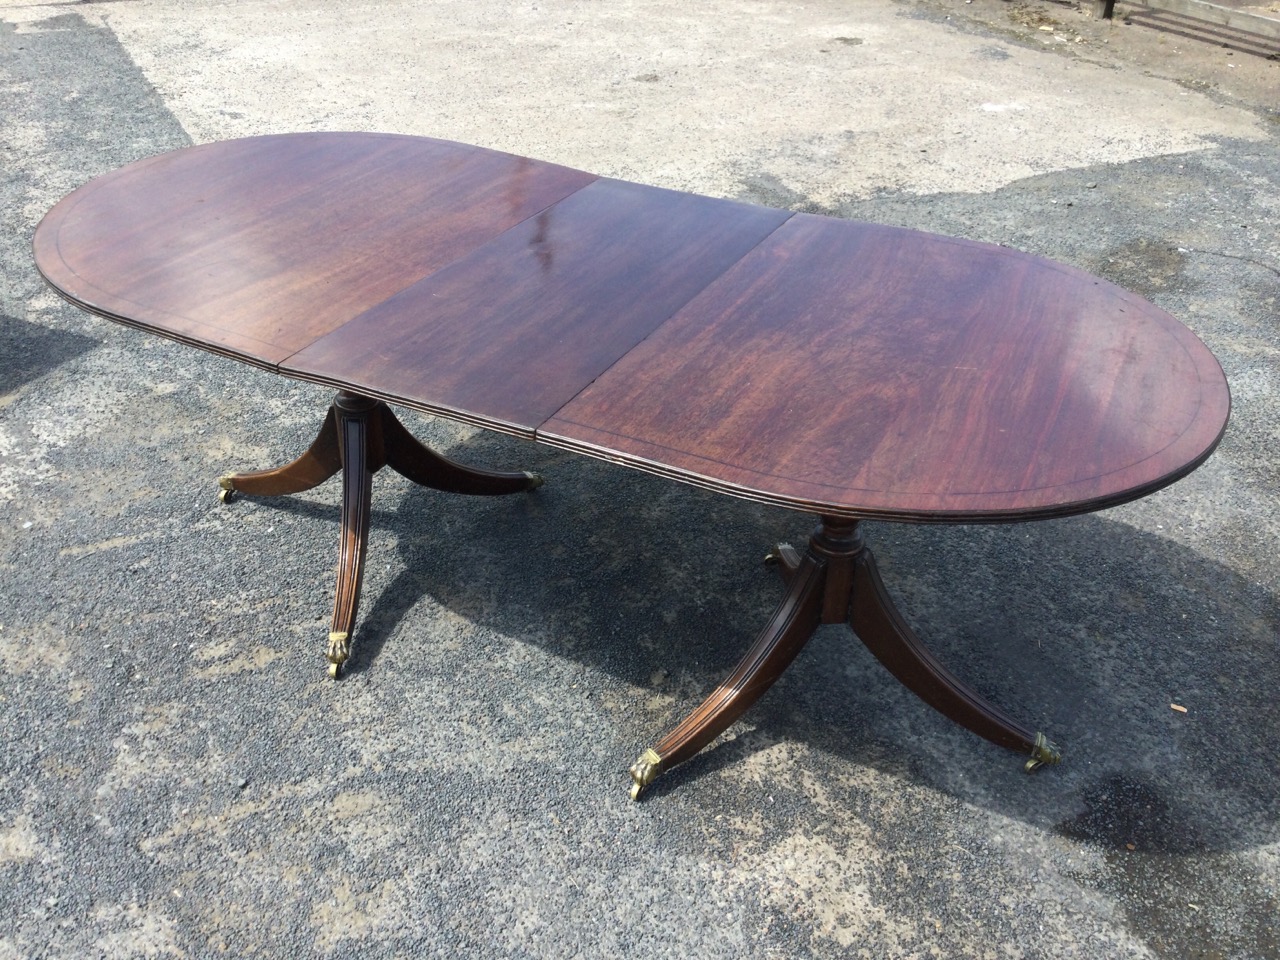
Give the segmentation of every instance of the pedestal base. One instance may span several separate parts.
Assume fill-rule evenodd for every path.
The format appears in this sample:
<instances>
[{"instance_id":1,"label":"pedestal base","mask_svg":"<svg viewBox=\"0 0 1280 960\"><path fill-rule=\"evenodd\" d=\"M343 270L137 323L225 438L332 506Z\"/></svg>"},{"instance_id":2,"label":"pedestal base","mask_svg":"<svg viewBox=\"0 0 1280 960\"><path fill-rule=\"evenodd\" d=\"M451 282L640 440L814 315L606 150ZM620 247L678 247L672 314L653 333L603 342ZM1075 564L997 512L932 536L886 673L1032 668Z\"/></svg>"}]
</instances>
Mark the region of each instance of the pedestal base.
<instances>
[{"instance_id":1,"label":"pedestal base","mask_svg":"<svg viewBox=\"0 0 1280 960\"><path fill-rule=\"evenodd\" d=\"M889 671L922 700L954 721L994 743L1030 755L1024 767L1029 772L1043 765L1059 763L1061 753L1045 736L1012 720L950 673L919 640L895 608L884 587L871 552L865 547L856 521L822 518L804 554L782 544L765 559L776 562L788 589L773 616L731 675L691 714L642 755L631 769L633 800L661 773L693 757L753 705L787 668L819 624L846 623Z\"/></svg>"},{"instance_id":2,"label":"pedestal base","mask_svg":"<svg viewBox=\"0 0 1280 960\"><path fill-rule=\"evenodd\" d=\"M315 487L341 471L343 491L336 594L326 653L331 678L337 678L350 655L367 547L373 475L386 465L417 484L445 492L479 495L501 495L535 489L544 482L539 475L527 472L494 472L463 466L425 447L404 428L384 402L345 391L335 398L315 440L300 458L274 469L223 476L219 481L221 500L229 503L234 495L273 496L297 493Z\"/></svg>"}]
</instances>

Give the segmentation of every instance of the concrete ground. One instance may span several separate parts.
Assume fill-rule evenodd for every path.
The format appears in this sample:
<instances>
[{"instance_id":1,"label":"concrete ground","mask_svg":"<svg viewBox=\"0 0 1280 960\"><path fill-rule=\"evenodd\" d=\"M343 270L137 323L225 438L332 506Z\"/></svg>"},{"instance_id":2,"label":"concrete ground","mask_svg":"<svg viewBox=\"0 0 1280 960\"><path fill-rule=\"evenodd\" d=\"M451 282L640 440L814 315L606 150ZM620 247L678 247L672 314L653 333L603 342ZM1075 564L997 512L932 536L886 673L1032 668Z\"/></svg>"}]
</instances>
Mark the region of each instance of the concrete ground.
<instances>
[{"instance_id":1,"label":"concrete ground","mask_svg":"<svg viewBox=\"0 0 1280 960\"><path fill-rule=\"evenodd\" d=\"M1280 329L1280 63L1135 26L1089 21L1072 3L941 0L561 0L0 2L0 958L288 956L1280 958L1280 562ZM846 631L825 627L773 691L717 745L631 803L625 768L727 672L781 592L759 557L778 539L803 540L811 520L440 421L408 417L419 435L466 462L542 470L549 483L534 495L481 501L432 495L387 474L376 480L371 556L351 676L332 684L322 665L336 536L336 483L300 497L218 504L215 477L291 458L312 438L327 392L111 325L70 308L44 289L30 262L29 237L44 210L86 179L148 154L219 138L304 129L375 129L459 139L643 182L993 241L1079 265L1141 293L1190 325L1220 357L1234 390L1234 420L1218 453L1193 476L1140 502L1083 518L1005 527L874 526L868 534L906 615L946 663L1010 713L1048 731L1066 750L1062 766L1025 777L1019 759L943 721L902 690Z\"/></svg>"}]
</instances>

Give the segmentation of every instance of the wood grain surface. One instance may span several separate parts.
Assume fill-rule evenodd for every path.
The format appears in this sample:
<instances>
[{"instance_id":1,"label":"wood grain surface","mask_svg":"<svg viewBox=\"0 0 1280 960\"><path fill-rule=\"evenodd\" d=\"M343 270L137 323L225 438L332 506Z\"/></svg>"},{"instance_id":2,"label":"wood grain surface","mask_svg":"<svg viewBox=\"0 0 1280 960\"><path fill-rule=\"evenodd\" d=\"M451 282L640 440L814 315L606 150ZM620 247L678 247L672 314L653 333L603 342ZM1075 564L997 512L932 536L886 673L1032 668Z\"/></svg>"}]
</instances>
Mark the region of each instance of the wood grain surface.
<instances>
[{"instance_id":1,"label":"wood grain surface","mask_svg":"<svg viewBox=\"0 0 1280 960\"><path fill-rule=\"evenodd\" d=\"M436 140L371 134L298 134L210 144L143 161L81 187L53 209L35 234L36 261L47 280L68 300L104 316L284 373L531 438L740 496L835 517L936 521L1006 521L1084 512L1142 496L1185 475L1209 455L1224 431L1230 404L1225 377L1207 348L1179 322L1136 296L1076 269L1006 249L899 229L778 211L604 179L538 161Z\"/></svg>"},{"instance_id":2,"label":"wood grain surface","mask_svg":"<svg viewBox=\"0 0 1280 960\"><path fill-rule=\"evenodd\" d=\"M401 292L283 362L281 372L350 388L532 439L537 427L788 218L786 212L610 180L598 180L444 269Z\"/></svg>"},{"instance_id":3,"label":"wood grain surface","mask_svg":"<svg viewBox=\"0 0 1280 960\"><path fill-rule=\"evenodd\" d=\"M835 515L924 520L1025 518L1094 509L1142 495L1189 470L1211 452L1224 427L1230 403L1225 381L1214 357L1183 325L1136 296L1081 271L1007 249L886 227L798 214L541 428L538 439L674 476L693 477L713 488Z\"/></svg>"},{"instance_id":4,"label":"wood grain surface","mask_svg":"<svg viewBox=\"0 0 1280 960\"><path fill-rule=\"evenodd\" d=\"M47 280L74 303L100 315L267 367L595 179L593 175L506 154L430 139L376 134L290 134L203 145L141 161L91 183L55 205L35 233L36 262Z\"/></svg>"}]
</instances>

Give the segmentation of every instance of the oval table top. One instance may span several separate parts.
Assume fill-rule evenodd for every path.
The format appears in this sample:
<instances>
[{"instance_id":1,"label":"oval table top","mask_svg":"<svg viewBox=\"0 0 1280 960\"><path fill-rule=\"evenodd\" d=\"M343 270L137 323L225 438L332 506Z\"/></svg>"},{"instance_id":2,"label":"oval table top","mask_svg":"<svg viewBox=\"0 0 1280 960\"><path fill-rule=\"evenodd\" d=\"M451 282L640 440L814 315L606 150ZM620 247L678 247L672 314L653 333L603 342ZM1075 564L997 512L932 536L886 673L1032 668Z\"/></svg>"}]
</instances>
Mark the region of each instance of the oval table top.
<instances>
[{"instance_id":1,"label":"oval table top","mask_svg":"<svg viewBox=\"0 0 1280 960\"><path fill-rule=\"evenodd\" d=\"M35 233L35 256L42 275L67 300L98 315L305 380L327 384L748 498L830 516L939 522L1010 521L1086 512L1141 497L1187 474L1211 455L1225 428L1231 403L1225 377L1210 351L1183 325L1142 298L1080 270L1010 249L897 228L787 212L629 183L485 149L425 138L355 133L310 133L260 137L198 146L143 160L84 185L53 207Z\"/></svg>"}]
</instances>

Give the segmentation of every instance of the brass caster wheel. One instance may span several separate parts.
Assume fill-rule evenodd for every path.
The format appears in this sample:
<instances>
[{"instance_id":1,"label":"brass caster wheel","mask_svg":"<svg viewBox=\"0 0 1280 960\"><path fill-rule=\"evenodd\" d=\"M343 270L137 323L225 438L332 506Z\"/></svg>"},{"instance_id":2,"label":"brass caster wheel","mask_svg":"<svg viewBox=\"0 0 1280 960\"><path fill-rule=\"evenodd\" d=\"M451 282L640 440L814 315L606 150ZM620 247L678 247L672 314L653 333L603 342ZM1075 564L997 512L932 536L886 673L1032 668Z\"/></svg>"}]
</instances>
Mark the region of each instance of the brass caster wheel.
<instances>
[{"instance_id":1,"label":"brass caster wheel","mask_svg":"<svg viewBox=\"0 0 1280 960\"><path fill-rule=\"evenodd\" d=\"M633 781L630 790L630 797L633 801L638 800L644 790L657 776L661 772L662 762L661 756L651 748L645 751L630 769L629 773Z\"/></svg>"},{"instance_id":2,"label":"brass caster wheel","mask_svg":"<svg viewBox=\"0 0 1280 960\"><path fill-rule=\"evenodd\" d=\"M218 499L221 503L226 504L230 503L234 500L235 491L231 489L221 489L218 494Z\"/></svg>"},{"instance_id":3,"label":"brass caster wheel","mask_svg":"<svg viewBox=\"0 0 1280 960\"><path fill-rule=\"evenodd\" d=\"M342 670L342 664L335 662L331 662L328 667L328 674L331 679L336 681L340 677Z\"/></svg>"},{"instance_id":4,"label":"brass caster wheel","mask_svg":"<svg viewBox=\"0 0 1280 960\"><path fill-rule=\"evenodd\" d=\"M767 566L783 566L790 570L794 569L799 564L799 556L792 546L786 543L779 543L764 556L763 563Z\"/></svg>"},{"instance_id":5,"label":"brass caster wheel","mask_svg":"<svg viewBox=\"0 0 1280 960\"><path fill-rule=\"evenodd\" d=\"M545 479L539 474L528 471L524 471L524 475L528 478L528 485L526 489L531 491L540 487L545 484Z\"/></svg>"},{"instance_id":6,"label":"brass caster wheel","mask_svg":"<svg viewBox=\"0 0 1280 960\"><path fill-rule=\"evenodd\" d=\"M1061 750L1041 732L1037 732L1030 759L1025 762L1023 770L1029 774L1044 766L1056 765L1061 762Z\"/></svg>"},{"instance_id":7,"label":"brass caster wheel","mask_svg":"<svg viewBox=\"0 0 1280 960\"><path fill-rule=\"evenodd\" d=\"M232 484L232 480L230 474L219 478L218 482L219 486L219 492L218 497L219 501L225 504L232 502L236 492Z\"/></svg>"}]
</instances>

